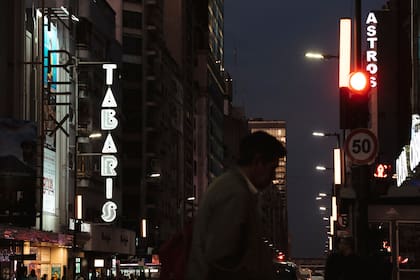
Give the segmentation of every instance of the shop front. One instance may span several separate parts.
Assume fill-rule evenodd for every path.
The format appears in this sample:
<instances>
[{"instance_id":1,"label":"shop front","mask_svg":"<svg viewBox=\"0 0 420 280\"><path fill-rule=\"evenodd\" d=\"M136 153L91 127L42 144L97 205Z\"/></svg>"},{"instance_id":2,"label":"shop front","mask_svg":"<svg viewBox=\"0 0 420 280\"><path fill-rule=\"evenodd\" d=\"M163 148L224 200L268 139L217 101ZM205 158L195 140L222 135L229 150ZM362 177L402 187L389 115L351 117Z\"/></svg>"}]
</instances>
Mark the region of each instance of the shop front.
<instances>
[{"instance_id":1,"label":"shop front","mask_svg":"<svg viewBox=\"0 0 420 280\"><path fill-rule=\"evenodd\" d=\"M135 232L125 229L115 227L112 225L94 225L84 224L90 235L90 239L84 244L83 251L84 252L83 257L75 261L76 264L80 262L80 275L89 280L111 278L118 276L118 267L121 259L125 259L135 255Z\"/></svg>"},{"instance_id":2,"label":"shop front","mask_svg":"<svg viewBox=\"0 0 420 280\"><path fill-rule=\"evenodd\" d=\"M371 245L370 252L375 252L382 257L382 261L386 267L392 270L394 275L393 279L408 280L420 279L420 204L405 205L397 204L391 204L387 205L369 205L369 218Z\"/></svg>"},{"instance_id":3,"label":"shop front","mask_svg":"<svg viewBox=\"0 0 420 280\"><path fill-rule=\"evenodd\" d=\"M67 269L68 251L71 247L73 242L73 236L65 234L46 232L36 230L0 225L0 272L1 279L18 279L27 274L33 269L39 280L45 274L46 280L55 279L61 279L66 275Z\"/></svg>"}]
</instances>

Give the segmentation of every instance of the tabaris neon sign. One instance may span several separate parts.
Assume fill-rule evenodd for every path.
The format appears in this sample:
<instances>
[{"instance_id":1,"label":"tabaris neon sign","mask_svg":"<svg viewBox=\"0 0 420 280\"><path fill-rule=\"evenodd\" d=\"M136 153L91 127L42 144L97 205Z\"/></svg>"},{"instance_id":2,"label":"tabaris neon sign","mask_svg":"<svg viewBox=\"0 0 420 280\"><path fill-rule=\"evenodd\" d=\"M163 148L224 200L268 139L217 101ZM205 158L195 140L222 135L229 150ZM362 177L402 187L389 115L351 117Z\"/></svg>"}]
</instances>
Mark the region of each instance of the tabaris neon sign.
<instances>
[{"instance_id":1,"label":"tabaris neon sign","mask_svg":"<svg viewBox=\"0 0 420 280\"><path fill-rule=\"evenodd\" d=\"M105 192L107 201L103 204L101 217L104 222L111 222L116 219L117 207L116 203L112 201L113 195L113 178L117 175L116 168L118 164L118 161L116 156L117 150L116 146L112 137L111 132L117 128L118 124L118 120L116 117L116 111L117 105L111 88L113 81L113 70L117 68L117 64L104 64L102 69L105 69L106 77L106 84L107 88L101 107L101 130L108 131L108 133L102 149L101 164L101 176L105 177Z\"/></svg>"},{"instance_id":2,"label":"tabaris neon sign","mask_svg":"<svg viewBox=\"0 0 420 280\"><path fill-rule=\"evenodd\" d=\"M370 75L370 87L374 89L377 85L377 79L376 75L378 71L377 58L377 52L376 48L378 39L377 36L377 32L376 28L377 20L375 14L372 12L370 12L367 17L366 22L367 26L366 31L367 39L366 63L367 61L366 70Z\"/></svg>"}]
</instances>

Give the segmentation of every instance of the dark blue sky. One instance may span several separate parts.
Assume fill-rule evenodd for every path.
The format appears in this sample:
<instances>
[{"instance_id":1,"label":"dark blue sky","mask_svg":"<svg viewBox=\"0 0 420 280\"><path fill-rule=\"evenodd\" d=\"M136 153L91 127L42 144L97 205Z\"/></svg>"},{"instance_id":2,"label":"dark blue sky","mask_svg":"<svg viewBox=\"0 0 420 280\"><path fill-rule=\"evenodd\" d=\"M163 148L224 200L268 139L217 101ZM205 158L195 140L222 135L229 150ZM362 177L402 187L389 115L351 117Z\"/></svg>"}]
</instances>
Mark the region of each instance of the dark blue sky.
<instances>
[{"instance_id":1,"label":"dark blue sky","mask_svg":"<svg viewBox=\"0 0 420 280\"><path fill-rule=\"evenodd\" d=\"M337 73L338 61L333 59L326 61L310 61L304 57L305 52L310 50L336 55L338 51L338 27L339 17L353 17L354 0L290 1L274 0L225 0L224 34L225 38L225 68L234 78L234 105L245 107L246 117L279 120L285 120L287 124L287 138L288 160L287 164L289 227L293 257L317 257L322 256L326 239L325 224L318 208L319 202L314 199L320 191L328 192L331 188L333 173L320 173L315 170L316 165L332 166L332 151L337 140L331 137L314 138L311 131L340 132L339 123ZM380 9L386 0L362 0L362 21L366 16L368 11Z\"/></svg>"}]
</instances>

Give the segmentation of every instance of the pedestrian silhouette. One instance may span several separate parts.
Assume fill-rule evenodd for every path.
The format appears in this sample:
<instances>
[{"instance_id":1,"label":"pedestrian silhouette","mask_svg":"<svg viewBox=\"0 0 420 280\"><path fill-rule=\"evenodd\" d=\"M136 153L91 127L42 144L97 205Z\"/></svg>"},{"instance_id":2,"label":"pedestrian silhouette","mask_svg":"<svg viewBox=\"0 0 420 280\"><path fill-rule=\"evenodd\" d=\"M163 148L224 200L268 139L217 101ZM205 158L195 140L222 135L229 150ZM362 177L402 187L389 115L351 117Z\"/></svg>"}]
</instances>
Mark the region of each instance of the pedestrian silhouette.
<instances>
[{"instance_id":1,"label":"pedestrian silhouette","mask_svg":"<svg viewBox=\"0 0 420 280\"><path fill-rule=\"evenodd\" d=\"M258 131L246 136L240 143L238 166L231 169L212 181L199 204L199 208L194 220L193 236L187 270L187 280L219 280L230 279L265 280L274 279L274 268L272 251L264 241L263 227L259 209L259 193L270 185L275 176L275 170L279 163L279 158L286 156L286 149L276 138L262 131Z\"/></svg>"},{"instance_id":2,"label":"pedestrian silhouette","mask_svg":"<svg viewBox=\"0 0 420 280\"><path fill-rule=\"evenodd\" d=\"M359 256L355 254L354 249L353 239L350 237L339 238L337 245L339 252L335 252L329 255L326 262L325 271L325 280L353 280L357 279L359 280L366 279L366 268L363 261Z\"/></svg>"}]
</instances>

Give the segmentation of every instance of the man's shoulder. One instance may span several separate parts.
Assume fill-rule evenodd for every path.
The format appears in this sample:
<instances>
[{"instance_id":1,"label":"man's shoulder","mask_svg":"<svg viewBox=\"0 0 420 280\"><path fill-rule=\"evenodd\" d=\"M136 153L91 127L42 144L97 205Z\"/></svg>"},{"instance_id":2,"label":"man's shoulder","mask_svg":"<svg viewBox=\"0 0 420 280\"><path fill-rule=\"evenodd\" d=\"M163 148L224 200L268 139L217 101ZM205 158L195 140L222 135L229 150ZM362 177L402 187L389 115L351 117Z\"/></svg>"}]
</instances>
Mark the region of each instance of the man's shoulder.
<instances>
[{"instance_id":1,"label":"man's shoulder","mask_svg":"<svg viewBox=\"0 0 420 280\"><path fill-rule=\"evenodd\" d=\"M229 188L233 190L236 187L240 187L239 190L244 189L243 186L246 186L246 181L242 174L236 169L229 169L229 170L225 172L219 176L214 179L209 186L209 189L216 188L223 188L228 186L229 184Z\"/></svg>"}]
</instances>

